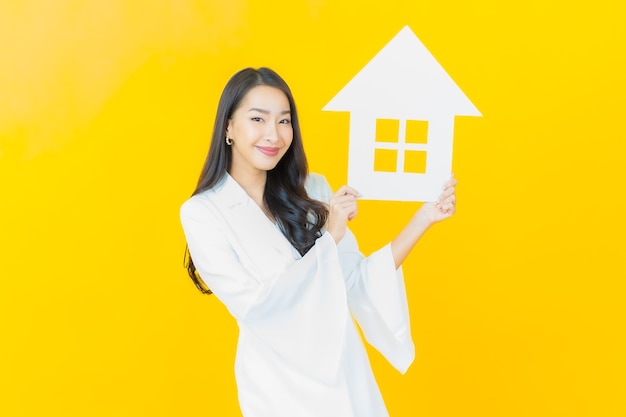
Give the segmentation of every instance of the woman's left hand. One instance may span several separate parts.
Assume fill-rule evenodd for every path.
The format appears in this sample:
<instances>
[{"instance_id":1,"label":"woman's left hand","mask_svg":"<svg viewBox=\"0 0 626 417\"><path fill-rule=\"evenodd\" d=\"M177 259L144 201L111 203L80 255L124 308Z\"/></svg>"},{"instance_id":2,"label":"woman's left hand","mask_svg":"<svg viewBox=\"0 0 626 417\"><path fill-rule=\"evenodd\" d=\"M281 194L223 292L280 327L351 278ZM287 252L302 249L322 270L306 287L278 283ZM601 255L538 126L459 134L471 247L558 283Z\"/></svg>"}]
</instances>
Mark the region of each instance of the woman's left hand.
<instances>
[{"instance_id":1,"label":"woman's left hand","mask_svg":"<svg viewBox=\"0 0 626 417\"><path fill-rule=\"evenodd\" d=\"M391 249L396 267L398 268L421 237L433 224L451 217L456 212L456 198L455 189L457 182L452 175L450 179L445 183L443 190L437 202L425 203L415 214L411 220L406 226L391 243Z\"/></svg>"},{"instance_id":2,"label":"woman's left hand","mask_svg":"<svg viewBox=\"0 0 626 417\"><path fill-rule=\"evenodd\" d=\"M425 203L418 212L416 215L423 216L428 223L431 224L437 223L450 217L456 212L456 196L455 189L457 182L453 175L450 179L445 183L443 190L437 202L431 203Z\"/></svg>"}]
</instances>

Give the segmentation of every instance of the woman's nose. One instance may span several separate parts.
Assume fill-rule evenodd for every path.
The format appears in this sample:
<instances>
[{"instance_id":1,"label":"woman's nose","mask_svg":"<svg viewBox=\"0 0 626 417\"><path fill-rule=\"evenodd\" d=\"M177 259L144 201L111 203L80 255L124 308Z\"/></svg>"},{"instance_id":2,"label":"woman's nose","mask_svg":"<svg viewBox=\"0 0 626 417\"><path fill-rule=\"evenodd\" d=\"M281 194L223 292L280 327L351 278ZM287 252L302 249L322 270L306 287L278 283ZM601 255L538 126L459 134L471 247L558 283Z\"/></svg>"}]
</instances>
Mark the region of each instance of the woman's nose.
<instances>
[{"instance_id":1,"label":"woman's nose","mask_svg":"<svg viewBox=\"0 0 626 417\"><path fill-rule=\"evenodd\" d=\"M278 131L275 125L271 123L269 123L265 133L265 139L271 142L275 142L278 138Z\"/></svg>"}]
</instances>

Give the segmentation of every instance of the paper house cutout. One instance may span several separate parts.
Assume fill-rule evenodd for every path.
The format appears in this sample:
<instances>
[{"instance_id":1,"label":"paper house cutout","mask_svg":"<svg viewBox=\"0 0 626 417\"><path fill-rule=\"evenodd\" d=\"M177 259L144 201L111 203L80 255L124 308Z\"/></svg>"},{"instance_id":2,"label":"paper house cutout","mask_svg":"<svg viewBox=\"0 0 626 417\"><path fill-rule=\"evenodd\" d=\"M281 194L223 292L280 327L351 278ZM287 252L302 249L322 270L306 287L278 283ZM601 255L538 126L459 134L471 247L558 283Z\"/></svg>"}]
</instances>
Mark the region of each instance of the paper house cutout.
<instances>
[{"instance_id":1,"label":"paper house cutout","mask_svg":"<svg viewBox=\"0 0 626 417\"><path fill-rule=\"evenodd\" d=\"M451 175L454 121L455 116L481 116L481 114L411 30L406 26L324 107L325 111L350 111L348 183L359 191L365 200L436 201L443 185ZM407 134L421 123L424 131L422 137L416 139ZM387 137L379 137L385 129L380 127L395 125L397 133L396 139L386 128ZM387 158L387 166L381 168L379 159Z\"/></svg>"}]
</instances>

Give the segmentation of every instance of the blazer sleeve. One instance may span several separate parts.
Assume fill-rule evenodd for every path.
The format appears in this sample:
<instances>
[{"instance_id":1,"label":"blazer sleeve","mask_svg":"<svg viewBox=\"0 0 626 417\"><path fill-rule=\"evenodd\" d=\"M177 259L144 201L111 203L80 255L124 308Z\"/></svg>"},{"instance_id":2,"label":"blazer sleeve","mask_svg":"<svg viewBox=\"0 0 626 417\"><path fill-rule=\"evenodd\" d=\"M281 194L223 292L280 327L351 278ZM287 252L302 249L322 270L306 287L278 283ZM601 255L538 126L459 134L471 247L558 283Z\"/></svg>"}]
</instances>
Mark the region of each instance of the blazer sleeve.
<instances>
[{"instance_id":1,"label":"blazer sleeve","mask_svg":"<svg viewBox=\"0 0 626 417\"><path fill-rule=\"evenodd\" d=\"M360 252L355 236L348 230L337 246L339 259L346 286L350 311L358 323L367 341L373 346L400 372L405 373L414 360L415 350L411 335L408 305L402 269L396 270L390 244L366 257ZM333 192L324 178L318 175L311 179L311 195L327 203Z\"/></svg>"},{"instance_id":2,"label":"blazer sleeve","mask_svg":"<svg viewBox=\"0 0 626 417\"><path fill-rule=\"evenodd\" d=\"M400 373L405 373L414 360L415 350L411 335L409 312L402 268L396 269L391 251L390 244L366 257L361 254L352 233L347 233L338 246L341 266L348 286L347 294L350 311L360 326L367 341L379 351Z\"/></svg>"},{"instance_id":3,"label":"blazer sleeve","mask_svg":"<svg viewBox=\"0 0 626 417\"><path fill-rule=\"evenodd\" d=\"M246 236L231 236L221 220L218 210L202 201L192 198L181 206L181 221L193 261L202 279L236 319L239 325L247 327L255 336L268 346L286 363L322 380L333 381L338 368L346 325L349 315L345 300L346 294L336 245L331 235L326 232L317 241L313 248L300 259L295 259L282 270L264 280L257 279L243 265L236 250L237 241Z\"/></svg>"}]
</instances>

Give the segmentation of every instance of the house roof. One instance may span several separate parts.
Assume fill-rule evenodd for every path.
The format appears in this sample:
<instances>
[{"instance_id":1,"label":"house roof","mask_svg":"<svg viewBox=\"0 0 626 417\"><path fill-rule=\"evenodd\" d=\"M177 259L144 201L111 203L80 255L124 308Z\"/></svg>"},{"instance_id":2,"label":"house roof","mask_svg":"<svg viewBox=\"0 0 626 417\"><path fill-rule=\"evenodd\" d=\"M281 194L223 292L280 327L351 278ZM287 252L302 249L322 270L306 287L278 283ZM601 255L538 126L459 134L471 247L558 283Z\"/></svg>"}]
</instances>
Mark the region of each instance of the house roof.
<instances>
[{"instance_id":1,"label":"house roof","mask_svg":"<svg viewBox=\"0 0 626 417\"><path fill-rule=\"evenodd\" d=\"M470 116L481 116L481 114L407 25L326 105L323 110L334 111L367 112L378 118L430 119L457 115Z\"/></svg>"}]
</instances>

